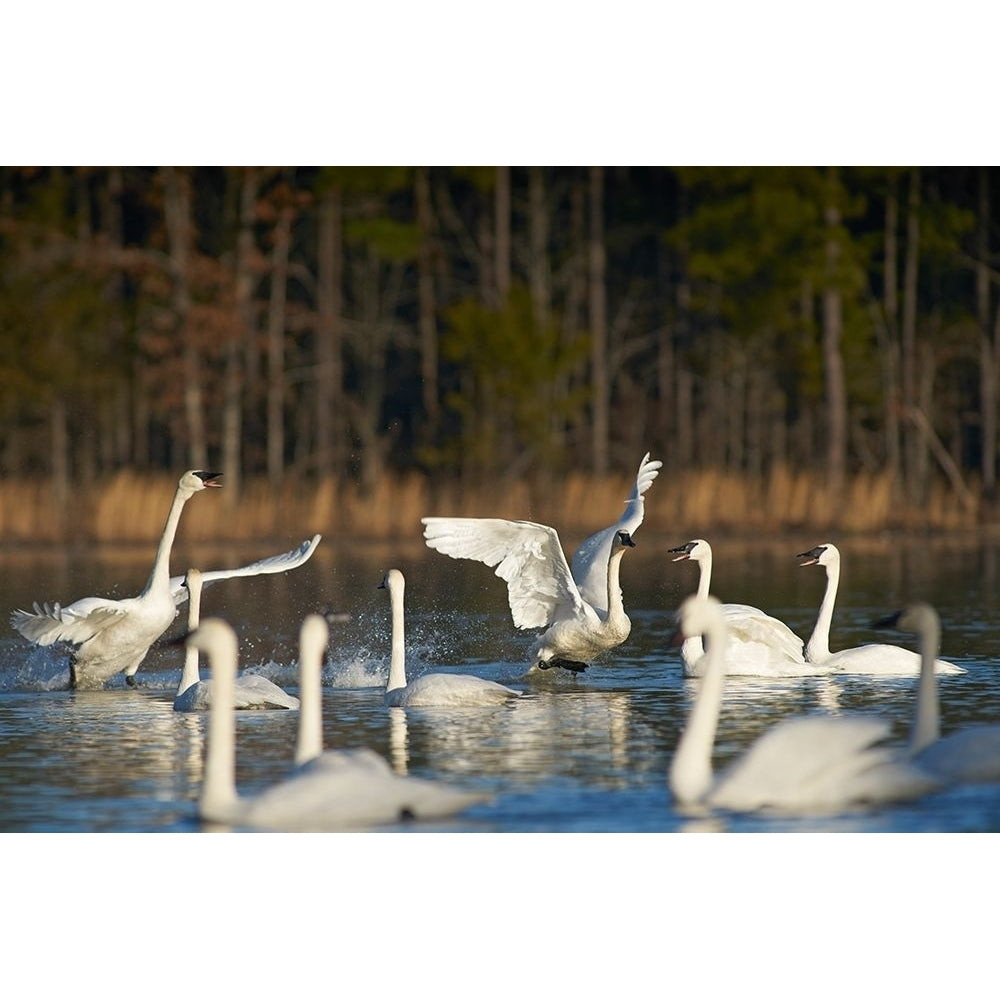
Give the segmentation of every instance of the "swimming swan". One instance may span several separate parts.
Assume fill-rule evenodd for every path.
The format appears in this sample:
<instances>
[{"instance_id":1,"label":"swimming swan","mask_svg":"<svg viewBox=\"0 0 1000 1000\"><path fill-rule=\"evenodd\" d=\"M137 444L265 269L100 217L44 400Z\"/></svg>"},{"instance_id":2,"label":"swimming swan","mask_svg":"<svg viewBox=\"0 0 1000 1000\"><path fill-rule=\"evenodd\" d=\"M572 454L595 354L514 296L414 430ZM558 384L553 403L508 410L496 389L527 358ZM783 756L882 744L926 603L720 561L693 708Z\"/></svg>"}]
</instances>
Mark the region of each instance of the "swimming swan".
<instances>
[{"instance_id":1,"label":"swimming swan","mask_svg":"<svg viewBox=\"0 0 1000 1000\"><path fill-rule=\"evenodd\" d=\"M319 831L370 826L412 818L430 818L451 815L487 798L480 794L457 790L433 781L397 776L382 757L370 750L340 751L303 762L288 778L253 796L239 796L235 786L235 719L232 702L233 684L237 671L237 639L231 627L220 619L206 619L186 640L208 656L215 690L209 717L207 760L198 809L200 818L208 823L281 831ZM317 748L321 739L315 717L319 699L319 665L325 641L310 647L307 639L304 657L300 649L300 683L304 699L300 725L313 726L313 741ZM303 628L326 639L326 622L319 616L311 616Z\"/></svg>"},{"instance_id":2,"label":"swimming swan","mask_svg":"<svg viewBox=\"0 0 1000 1000\"><path fill-rule=\"evenodd\" d=\"M82 598L67 606L34 603L34 613L18 609L11 614L11 623L24 638L43 647L62 641L74 646L70 659L70 683L73 688L101 688L114 674L124 671L129 684L150 647L168 628L177 614L177 606L188 599L182 576L169 578L169 558L183 507L192 496L203 489L221 487L221 473L190 470L180 478L158 547L153 567L145 588L138 596L120 600L98 597ZM280 572L300 565L308 559L321 536L317 535L294 551L232 570L211 571L203 574L204 584L235 576Z\"/></svg>"},{"instance_id":3,"label":"swimming swan","mask_svg":"<svg viewBox=\"0 0 1000 1000\"><path fill-rule=\"evenodd\" d=\"M740 811L771 810L784 813L807 813L837 811L852 805L913 798L938 788L938 781L900 758L898 752L877 745L892 732L889 720L859 716L806 716L787 719L770 728L719 776L712 773L711 758L723 692L726 621L716 598L693 595L683 602L677 616L682 637L703 633L708 639L708 660L695 701L669 768L669 787L681 806L708 806Z\"/></svg>"},{"instance_id":4,"label":"swimming swan","mask_svg":"<svg viewBox=\"0 0 1000 1000\"><path fill-rule=\"evenodd\" d=\"M289 695L270 680L259 675L243 673L236 678L234 686L234 708L246 710L257 709L298 709L300 705L299 699ZM201 681L199 671L199 651L189 643L186 648L185 661L180 682L173 703L174 710L183 712L208 710L211 706L212 694L212 680ZM200 623L200 609L203 575L196 567L187 571L185 580L190 599L188 618L188 632L194 631Z\"/></svg>"},{"instance_id":5,"label":"swimming swan","mask_svg":"<svg viewBox=\"0 0 1000 1000\"><path fill-rule=\"evenodd\" d=\"M728 640L725 661L726 673L730 675L771 676L801 676L811 673L805 663L802 640L784 623L753 606L727 603L721 606L726 618ZM713 554L710 544L705 539L695 539L669 550L674 562L690 559L699 563L699 582L697 594L706 598L710 592ZM686 638L681 648L685 677L699 677L699 664L705 652L701 634Z\"/></svg>"},{"instance_id":6,"label":"swimming swan","mask_svg":"<svg viewBox=\"0 0 1000 1000\"><path fill-rule=\"evenodd\" d=\"M918 635L921 665L914 719L909 746L914 763L948 784L1000 782L1000 724L975 724L941 738L939 700L934 666L940 643L940 619L934 608L925 602L916 602L874 624L876 628L891 628Z\"/></svg>"},{"instance_id":7,"label":"swimming swan","mask_svg":"<svg viewBox=\"0 0 1000 1000\"><path fill-rule=\"evenodd\" d=\"M896 645L884 644L868 644L831 653L829 646L829 636L840 576L841 556L836 546L829 542L799 554L796 558L805 560L800 566L820 565L826 569L827 584L814 629L805 648L805 659L811 663L822 664L837 672L877 675L917 675L920 669L920 655ZM965 669L949 662L935 659L935 672L939 674L964 674Z\"/></svg>"},{"instance_id":8,"label":"swimming swan","mask_svg":"<svg viewBox=\"0 0 1000 1000\"><path fill-rule=\"evenodd\" d=\"M610 605L604 618L583 598L573 578L554 529L529 522L492 521L488 541L482 534L481 522L471 519L424 519L425 522L448 521L450 525L429 524L428 532L435 532L428 544L450 555L460 550L492 566L498 564L496 574L508 582L508 595L514 623L519 628L547 627L529 653L530 670L562 667L574 672L583 671L600 653L624 643L630 633L631 623L624 610L620 582L620 563L624 552L635 545L627 531L620 531L615 534L605 573Z\"/></svg>"},{"instance_id":9,"label":"swimming swan","mask_svg":"<svg viewBox=\"0 0 1000 1000\"><path fill-rule=\"evenodd\" d=\"M489 680L466 674L432 673L423 675L407 683L405 668L404 577L398 569L390 569L378 587L389 590L392 619L390 670L385 693L385 704L391 707L410 707L484 705L500 704L521 696L522 692Z\"/></svg>"}]
</instances>

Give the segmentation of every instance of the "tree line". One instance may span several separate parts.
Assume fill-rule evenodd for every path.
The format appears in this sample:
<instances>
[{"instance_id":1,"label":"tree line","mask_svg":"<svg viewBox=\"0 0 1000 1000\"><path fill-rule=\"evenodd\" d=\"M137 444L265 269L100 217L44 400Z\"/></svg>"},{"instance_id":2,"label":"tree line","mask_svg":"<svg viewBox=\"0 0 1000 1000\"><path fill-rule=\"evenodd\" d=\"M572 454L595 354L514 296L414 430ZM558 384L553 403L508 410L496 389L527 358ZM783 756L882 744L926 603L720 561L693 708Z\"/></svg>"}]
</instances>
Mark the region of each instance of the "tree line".
<instances>
[{"instance_id":1,"label":"tree line","mask_svg":"<svg viewBox=\"0 0 1000 1000\"><path fill-rule=\"evenodd\" d=\"M647 449L664 461L666 476L711 469L757 481L779 468L817 471L833 497L857 474L887 474L900 501L918 506L936 482L984 510L997 491L1000 330L995 209L998 170L984 167L593 167L0 167L0 472L50 478L57 498L114 471L219 467L234 497L245 479L330 476L371 490L388 471L482 484L528 478L544 483L577 469L597 476L632 470Z\"/></svg>"}]
</instances>

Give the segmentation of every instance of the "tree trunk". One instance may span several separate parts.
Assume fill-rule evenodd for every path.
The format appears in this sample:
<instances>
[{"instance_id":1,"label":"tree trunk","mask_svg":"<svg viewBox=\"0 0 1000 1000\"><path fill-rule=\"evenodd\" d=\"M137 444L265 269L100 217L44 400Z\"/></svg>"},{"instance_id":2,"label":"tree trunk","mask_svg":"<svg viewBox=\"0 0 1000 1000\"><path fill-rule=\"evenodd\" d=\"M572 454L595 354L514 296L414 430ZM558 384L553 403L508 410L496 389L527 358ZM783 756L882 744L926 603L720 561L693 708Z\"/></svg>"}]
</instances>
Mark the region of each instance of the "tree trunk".
<instances>
[{"instance_id":1,"label":"tree trunk","mask_svg":"<svg viewBox=\"0 0 1000 1000\"><path fill-rule=\"evenodd\" d=\"M267 353L268 359L267 404L267 457L268 479L272 486L277 486L283 477L285 440L284 429L284 408L286 384L284 353L287 280L293 212L291 204L280 207L274 230L274 245L272 254L271 285L268 315Z\"/></svg>"},{"instance_id":2,"label":"tree trunk","mask_svg":"<svg viewBox=\"0 0 1000 1000\"><path fill-rule=\"evenodd\" d=\"M421 236L418 254L418 305L422 402L426 420L422 436L427 444L435 440L439 419L437 310L434 280L434 222L429 171L429 167L418 167L415 176L415 194L417 221Z\"/></svg>"},{"instance_id":3,"label":"tree trunk","mask_svg":"<svg viewBox=\"0 0 1000 1000\"><path fill-rule=\"evenodd\" d=\"M829 488L835 503L843 488L846 465L847 439L847 412L846 387L841 346L843 330L842 307L842 294L839 286L840 248L839 228L841 219L837 202L836 173L832 172L830 177L831 189L824 213L824 217L828 232L825 244L826 278L823 294L823 347L827 410L827 472Z\"/></svg>"},{"instance_id":4,"label":"tree trunk","mask_svg":"<svg viewBox=\"0 0 1000 1000\"><path fill-rule=\"evenodd\" d=\"M900 443L900 367L898 281L898 238L899 210L895 177L890 177L886 200L884 246L884 299L885 333L882 353L884 378L886 466L894 491L898 491L901 466Z\"/></svg>"},{"instance_id":5,"label":"tree trunk","mask_svg":"<svg viewBox=\"0 0 1000 1000\"><path fill-rule=\"evenodd\" d=\"M343 378L343 292L343 251L342 192L334 186L324 193L319 205L318 266L318 316L317 347L318 373L316 389L316 407L317 469L324 474L342 475L345 437Z\"/></svg>"},{"instance_id":6,"label":"tree trunk","mask_svg":"<svg viewBox=\"0 0 1000 1000\"><path fill-rule=\"evenodd\" d=\"M989 264L989 251L990 197L988 167L979 167L978 249L976 267L976 284L977 316L980 332L981 460L983 491L987 498L992 498L996 485L997 415L997 374L990 318L991 306Z\"/></svg>"},{"instance_id":7,"label":"tree trunk","mask_svg":"<svg viewBox=\"0 0 1000 1000\"><path fill-rule=\"evenodd\" d=\"M607 339L606 260L604 238L604 217L603 208L604 186L603 167L597 166L590 168L590 192L589 299L590 305L592 409L593 418L592 433L592 468L596 475L604 475L608 471L610 384L607 353Z\"/></svg>"},{"instance_id":8,"label":"tree trunk","mask_svg":"<svg viewBox=\"0 0 1000 1000\"><path fill-rule=\"evenodd\" d=\"M919 222L920 200L920 168L913 168L910 177L910 185L907 212L907 241L904 268L901 339L901 372L903 407L908 413L917 403L916 338L916 328L920 229ZM905 476L908 499L917 505L921 500L923 485L919 477L920 453L923 448L921 437L912 425L908 425L905 437Z\"/></svg>"},{"instance_id":9,"label":"tree trunk","mask_svg":"<svg viewBox=\"0 0 1000 1000\"><path fill-rule=\"evenodd\" d=\"M189 177L174 167L163 167L165 191L165 218L169 245L170 263L173 281L172 303L182 347L182 368L184 375L183 399L187 433L189 462L193 468L203 469L208 465L203 413L203 400L199 351L189 324L191 297L189 281L191 238L191 202Z\"/></svg>"},{"instance_id":10,"label":"tree trunk","mask_svg":"<svg viewBox=\"0 0 1000 1000\"><path fill-rule=\"evenodd\" d=\"M232 509L237 503L242 489L242 453L244 386L244 366L247 342L252 338L255 326L253 310L254 280L251 261L254 250L254 226L255 222L258 178L255 168L247 167L241 171L239 198L239 217L234 264L234 281L237 333L226 343L224 360L222 438L222 466L226 483L226 506Z\"/></svg>"},{"instance_id":11,"label":"tree trunk","mask_svg":"<svg viewBox=\"0 0 1000 1000\"><path fill-rule=\"evenodd\" d=\"M511 283L511 187L510 166L498 166L496 173L495 212L495 284L498 301L497 308L503 308L506 303Z\"/></svg>"}]
</instances>

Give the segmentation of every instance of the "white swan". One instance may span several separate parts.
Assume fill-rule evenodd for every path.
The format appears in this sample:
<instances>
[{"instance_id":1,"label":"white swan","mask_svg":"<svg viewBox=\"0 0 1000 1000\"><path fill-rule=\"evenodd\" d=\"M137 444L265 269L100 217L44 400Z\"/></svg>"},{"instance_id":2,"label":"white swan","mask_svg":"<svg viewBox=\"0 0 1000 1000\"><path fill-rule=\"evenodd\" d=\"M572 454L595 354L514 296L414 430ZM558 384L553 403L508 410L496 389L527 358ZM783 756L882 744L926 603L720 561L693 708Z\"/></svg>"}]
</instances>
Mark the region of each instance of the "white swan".
<instances>
[{"instance_id":1,"label":"white swan","mask_svg":"<svg viewBox=\"0 0 1000 1000\"><path fill-rule=\"evenodd\" d=\"M221 486L219 473L190 470L180 478L158 547L153 567L145 588L138 596L119 600L100 597L82 598L67 606L34 603L34 613L18 609L11 614L11 623L24 638L43 647L64 641L74 647L70 659L70 683L73 688L100 688L114 675L123 671L130 682L153 642L165 632L177 615L177 606L188 599L182 576L169 577L169 558L183 507L190 497L202 489ZM321 536L317 535L296 550L233 570L212 571L202 574L205 584L235 576L280 572L300 565L308 559Z\"/></svg>"},{"instance_id":2,"label":"white swan","mask_svg":"<svg viewBox=\"0 0 1000 1000\"><path fill-rule=\"evenodd\" d=\"M767 676L800 676L811 673L805 663L802 640L784 623L753 606L726 603L721 606L726 619L728 639L725 660L726 673L732 675ZM710 544L705 539L695 539L668 551L676 561L691 559L699 563L699 581L697 595L707 597L710 592L713 554ZM685 676L696 678L704 652L704 645L700 634L686 638L681 648Z\"/></svg>"},{"instance_id":3,"label":"white swan","mask_svg":"<svg viewBox=\"0 0 1000 1000\"><path fill-rule=\"evenodd\" d=\"M913 798L937 789L940 782L898 756L898 752L877 745L891 733L891 722L880 718L810 716L787 719L772 727L720 775L713 775L711 758L722 698L727 622L715 597L687 597L677 614L681 635L703 634L708 638L707 663L694 704L669 768L669 786L679 805L700 805L740 811L772 810L789 814L837 811L855 805Z\"/></svg>"},{"instance_id":4,"label":"white swan","mask_svg":"<svg viewBox=\"0 0 1000 1000\"><path fill-rule=\"evenodd\" d=\"M235 784L235 718L232 705L233 685L237 670L237 639L231 627L220 619L207 619L186 640L208 656L215 688L209 722L205 775L198 808L201 819L210 823L279 831L318 831L372 826L412 818L434 818L453 814L488 798L484 795L453 789L437 782L397 776L382 757L368 749L325 753L301 763L288 778L253 796L238 796ZM303 628L307 638L300 652L300 685L304 697L300 725L313 726L313 742L318 748L321 738L315 718L319 697L319 660L326 641L310 645L308 635L326 637L326 623L320 616L310 616Z\"/></svg>"},{"instance_id":5,"label":"white swan","mask_svg":"<svg viewBox=\"0 0 1000 1000\"><path fill-rule=\"evenodd\" d=\"M814 629L805 647L805 657L808 662L823 665L835 672L877 675L916 675L920 669L920 658L917 653L892 644L868 644L831 653L829 646L829 636L840 576L841 557L836 545L826 543L799 554L796 558L805 560L800 566L820 565L826 569L827 584ZM935 659L935 672L939 674L964 674L967 670L947 661Z\"/></svg>"},{"instance_id":6,"label":"white swan","mask_svg":"<svg viewBox=\"0 0 1000 1000\"><path fill-rule=\"evenodd\" d=\"M464 674L436 673L425 674L407 683L405 668L404 575L397 569L389 569L379 587L389 591L392 618L390 667L384 702L391 707L407 707L496 705L521 696L522 692L483 678Z\"/></svg>"},{"instance_id":7,"label":"white swan","mask_svg":"<svg viewBox=\"0 0 1000 1000\"><path fill-rule=\"evenodd\" d=\"M876 628L892 628L918 635L921 664L914 718L909 745L909 749L915 763L947 784L1000 782L1000 724L974 724L941 738L938 692L934 666L940 643L940 619L934 608L925 602L915 602L900 611L877 622Z\"/></svg>"},{"instance_id":8,"label":"white swan","mask_svg":"<svg viewBox=\"0 0 1000 1000\"><path fill-rule=\"evenodd\" d=\"M234 708L239 709L298 709L300 705L299 699L289 695L270 680L259 675L243 673L236 678L234 686ZM208 710L211 706L212 694L212 680L201 681L199 670L199 651L190 643L186 647L185 661L180 682L173 703L173 710L183 712ZM200 607L203 575L197 568L190 568L184 579L190 598L188 617L188 632L194 631L200 623Z\"/></svg>"}]
</instances>

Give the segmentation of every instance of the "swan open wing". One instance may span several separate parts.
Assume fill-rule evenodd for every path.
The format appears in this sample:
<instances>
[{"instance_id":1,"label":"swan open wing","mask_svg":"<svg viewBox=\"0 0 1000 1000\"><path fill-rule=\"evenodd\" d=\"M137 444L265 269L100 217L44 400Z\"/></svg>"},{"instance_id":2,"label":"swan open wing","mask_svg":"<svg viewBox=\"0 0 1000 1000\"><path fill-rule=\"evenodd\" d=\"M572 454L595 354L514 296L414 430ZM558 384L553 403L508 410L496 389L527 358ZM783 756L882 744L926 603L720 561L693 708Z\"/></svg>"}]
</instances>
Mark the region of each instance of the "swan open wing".
<instances>
[{"instance_id":1,"label":"swan open wing","mask_svg":"<svg viewBox=\"0 0 1000 1000\"><path fill-rule=\"evenodd\" d=\"M120 602L91 597L81 599L64 608L59 603L39 605L36 601L33 605L34 613L18 609L11 614L11 624L25 638L41 646L47 646L59 641L80 645L122 618L127 612Z\"/></svg>"},{"instance_id":2,"label":"swan open wing","mask_svg":"<svg viewBox=\"0 0 1000 1000\"><path fill-rule=\"evenodd\" d=\"M262 559L237 569L202 572L203 586L213 582L234 577L273 574L293 569L305 563L311 556L322 536L318 533L288 552ZM180 605L188 599L188 592L184 584L184 575L170 578L170 587L175 604Z\"/></svg>"},{"instance_id":3,"label":"swan open wing","mask_svg":"<svg viewBox=\"0 0 1000 1000\"><path fill-rule=\"evenodd\" d=\"M584 600L603 613L608 606L607 583L607 566L616 532L623 531L633 534L642 523L644 516L644 494L658 475L663 462L650 459L647 452L638 468L635 486L617 523L594 534L583 541L574 554L572 561L572 574Z\"/></svg>"},{"instance_id":4,"label":"swan open wing","mask_svg":"<svg viewBox=\"0 0 1000 1000\"><path fill-rule=\"evenodd\" d=\"M526 521L509 521L500 519L446 517L424 517L421 522L425 525L424 536L429 547L454 558L474 559L495 568L495 574L508 583L508 599L515 626L522 629L546 627L559 614L584 617L588 612L571 574L556 531L550 527Z\"/></svg>"}]
</instances>

